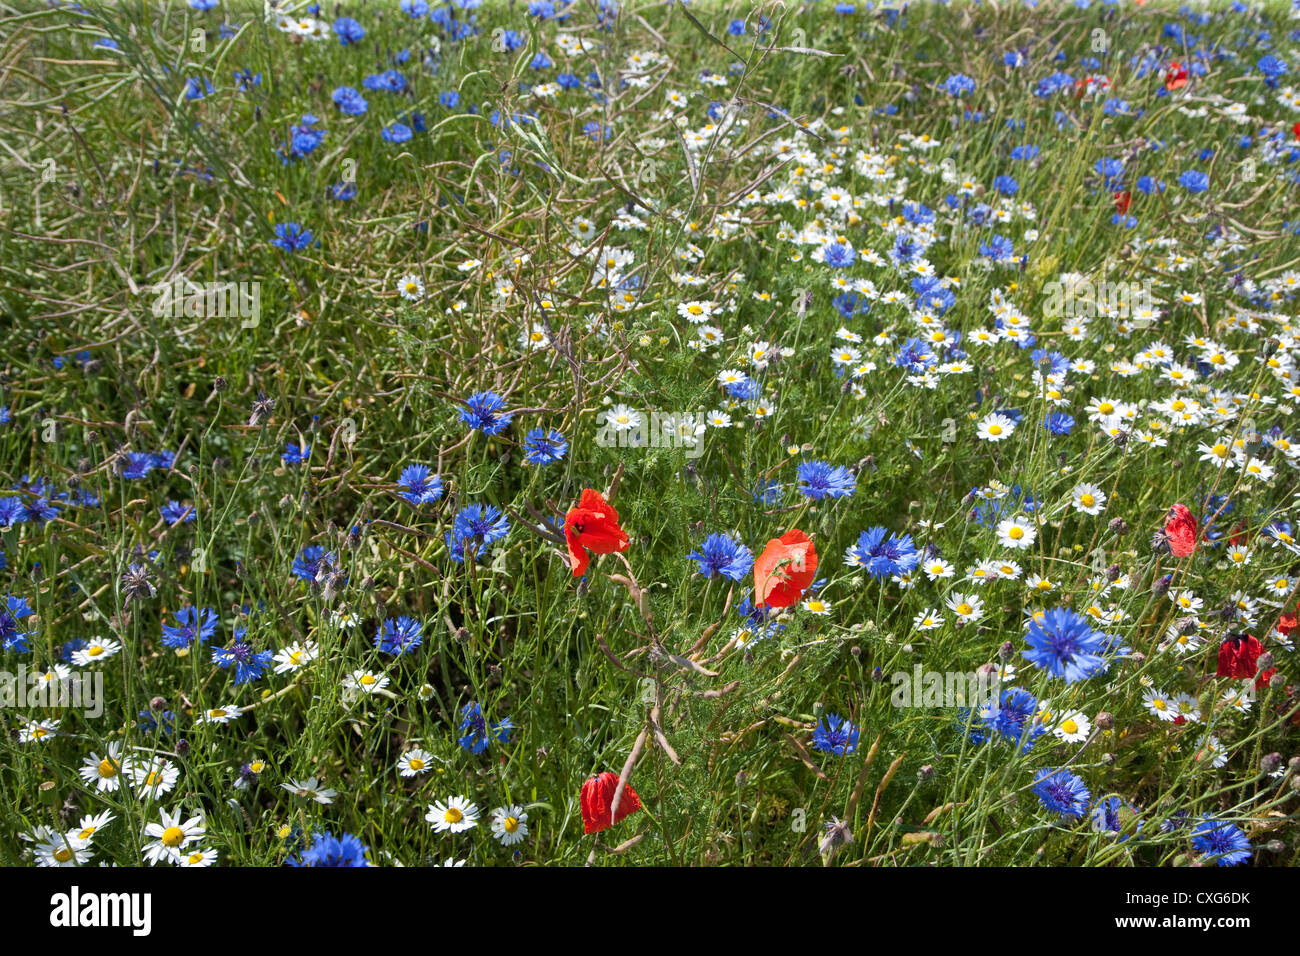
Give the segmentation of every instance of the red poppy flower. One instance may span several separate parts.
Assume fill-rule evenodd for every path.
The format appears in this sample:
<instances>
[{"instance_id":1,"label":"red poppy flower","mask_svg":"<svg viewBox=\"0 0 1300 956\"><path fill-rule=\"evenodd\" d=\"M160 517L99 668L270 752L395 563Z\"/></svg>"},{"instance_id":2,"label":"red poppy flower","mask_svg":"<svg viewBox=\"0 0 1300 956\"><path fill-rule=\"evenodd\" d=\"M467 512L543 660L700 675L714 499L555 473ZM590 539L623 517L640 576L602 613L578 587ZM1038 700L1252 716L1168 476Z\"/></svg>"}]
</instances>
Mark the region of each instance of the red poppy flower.
<instances>
[{"instance_id":1,"label":"red poppy flower","mask_svg":"<svg viewBox=\"0 0 1300 956\"><path fill-rule=\"evenodd\" d=\"M617 815L612 815L612 801L619 782L619 775L607 771L587 779L581 788L580 803L584 824L584 832L589 834L602 831L619 822L628 815L641 809L641 802L629 782L620 799Z\"/></svg>"},{"instance_id":2,"label":"red poppy flower","mask_svg":"<svg viewBox=\"0 0 1300 956\"><path fill-rule=\"evenodd\" d=\"M1132 197L1129 191L1114 192L1114 197L1115 207L1118 213L1122 215L1128 213L1131 203Z\"/></svg>"},{"instance_id":3,"label":"red poppy flower","mask_svg":"<svg viewBox=\"0 0 1300 956\"><path fill-rule=\"evenodd\" d=\"M1197 544L1197 522L1187 507L1181 504L1175 504L1167 518L1164 529L1174 556L1180 558L1189 556L1195 551Z\"/></svg>"},{"instance_id":4,"label":"red poppy flower","mask_svg":"<svg viewBox=\"0 0 1300 956\"><path fill-rule=\"evenodd\" d=\"M1297 122L1293 128L1293 132L1298 139L1300 139L1300 122Z\"/></svg>"},{"instance_id":5,"label":"red poppy flower","mask_svg":"<svg viewBox=\"0 0 1300 956\"><path fill-rule=\"evenodd\" d=\"M1186 85L1188 76L1187 70L1182 64L1177 61L1171 61L1166 71L1165 80L1165 85L1168 90L1173 91L1181 88Z\"/></svg>"},{"instance_id":6,"label":"red poppy flower","mask_svg":"<svg viewBox=\"0 0 1300 956\"><path fill-rule=\"evenodd\" d=\"M1297 617L1297 613L1294 609L1290 614L1283 614L1280 618L1277 625L1277 631L1284 637L1288 636L1296 629L1298 621Z\"/></svg>"},{"instance_id":7,"label":"red poppy flower","mask_svg":"<svg viewBox=\"0 0 1300 956\"><path fill-rule=\"evenodd\" d=\"M586 488L582 493L577 507L569 510L565 520L565 534L573 576L580 577L586 572L589 561L588 551L598 554L604 554L624 551L629 545L628 535L620 528L618 513L597 490Z\"/></svg>"},{"instance_id":8,"label":"red poppy flower","mask_svg":"<svg viewBox=\"0 0 1300 956\"><path fill-rule=\"evenodd\" d=\"M1253 636L1248 634L1240 637L1230 637L1224 640L1219 649L1216 675L1239 679L1255 678L1257 669L1257 661L1263 649L1261 643Z\"/></svg>"},{"instance_id":9,"label":"red poppy flower","mask_svg":"<svg viewBox=\"0 0 1300 956\"><path fill-rule=\"evenodd\" d=\"M792 529L780 538L769 540L764 550L754 564L755 588L754 605L758 607L785 608L797 602L814 579L818 563L818 558L812 541L800 530Z\"/></svg>"}]
</instances>

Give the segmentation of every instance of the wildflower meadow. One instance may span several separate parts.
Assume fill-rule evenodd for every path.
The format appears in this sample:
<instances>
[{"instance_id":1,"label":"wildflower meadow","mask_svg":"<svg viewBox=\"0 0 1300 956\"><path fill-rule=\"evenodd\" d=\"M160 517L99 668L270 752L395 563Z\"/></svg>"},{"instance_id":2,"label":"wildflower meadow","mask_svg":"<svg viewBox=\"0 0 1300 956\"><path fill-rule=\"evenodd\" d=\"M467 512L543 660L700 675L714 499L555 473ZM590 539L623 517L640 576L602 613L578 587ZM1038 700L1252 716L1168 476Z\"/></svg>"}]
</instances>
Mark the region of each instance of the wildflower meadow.
<instances>
[{"instance_id":1,"label":"wildflower meadow","mask_svg":"<svg viewBox=\"0 0 1300 956\"><path fill-rule=\"evenodd\" d=\"M1267 868L1300 860L1300 633L1300 3L518 0L4 2L0 18L0 864L45 867L1070 867Z\"/></svg>"}]
</instances>

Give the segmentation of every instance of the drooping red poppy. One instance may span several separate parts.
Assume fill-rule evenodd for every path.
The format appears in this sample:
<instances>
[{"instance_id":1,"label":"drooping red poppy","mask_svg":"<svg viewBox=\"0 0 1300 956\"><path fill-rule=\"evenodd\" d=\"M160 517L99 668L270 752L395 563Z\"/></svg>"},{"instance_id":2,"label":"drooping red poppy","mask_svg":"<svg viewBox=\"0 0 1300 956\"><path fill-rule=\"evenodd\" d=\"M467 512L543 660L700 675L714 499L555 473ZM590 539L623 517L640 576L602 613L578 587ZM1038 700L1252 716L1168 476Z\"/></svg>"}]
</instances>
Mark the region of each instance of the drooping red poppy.
<instances>
[{"instance_id":1,"label":"drooping red poppy","mask_svg":"<svg viewBox=\"0 0 1300 956\"><path fill-rule=\"evenodd\" d=\"M1164 527L1173 555L1180 558L1189 556L1197 549L1197 525L1196 520L1187 507L1181 504L1175 504L1171 510Z\"/></svg>"},{"instance_id":2,"label":"drooping red poppy","mask_svg":"<svg viewBox=\"0 0 1300 956\"><path fill-rule=\"evenodd\" d=\"M778 539L770 539L754 565L755 587L754 603L756 607L785 608L797 602L814 579L819 559L812 541L800 530L792 529Z\"/></svg>"},{"instance_id":3,"label":"drooping red poppy","mask_svg":"<svg viewBox=\"0 0 1300 956\"><path fill-rule=\"evenodd\" d=\"M1165 78L1165 85L1167 90L1172 91L1179 89L1186 85L1188 76L1187 68L1178 61L1171 61L1167 68Z\"/></svg>"},{"instance_id":4,"label":"drooping red poppy","mask_svg":"<svg viewBox=\"0 0 1300 956\"><path fill-rule=\"evenodd\" d=\"M1226 638L1219 648L1216 675L1238 679L1255 678L1257 670L1257 661L1264 648L1253 635L1245 634Z\"/></svg>"},{"instance_id":5,"label":"drooping red poppy","mask_svg":"<svg viewBox=\"0 0 1300 956\"><path fill-rule=\"evenodd\" d=\"M586 572L589 561L588 551L598 554L604 554L624 551L629 545L628 535L620 528L618 513L597 490L587 488L582 492L577 507L569 510L565 520L565 534L573 576L580 577Z\"/></svg>"},{"instance_id":6,"label":"drooping red poppy","mask_svg":"<svg viewBox=\"0 0 1300 956\"><path fill-rule=\"evenodd\" d=\"M587 779L582 786L580 794L580 804L584 825L584 832L588 834L602 831L619 822L627 816L641 809L641 801L630 783L624 789L616 815L612 813L612 801L619 782L619 775L606 771Z\"/></svg>"},{"instance_id":7,"label":"drooping red poppy","mask_svg":"<svg viewBox=\"0 0 1300 956\"><path fill-rule=\"evenodd\" d=\"M1114 193L1114 200L1116 211L1121 215L1127 214L1131 205L1132 197L1130 191L1120 191Z\"/></svg>"}]
</instances>

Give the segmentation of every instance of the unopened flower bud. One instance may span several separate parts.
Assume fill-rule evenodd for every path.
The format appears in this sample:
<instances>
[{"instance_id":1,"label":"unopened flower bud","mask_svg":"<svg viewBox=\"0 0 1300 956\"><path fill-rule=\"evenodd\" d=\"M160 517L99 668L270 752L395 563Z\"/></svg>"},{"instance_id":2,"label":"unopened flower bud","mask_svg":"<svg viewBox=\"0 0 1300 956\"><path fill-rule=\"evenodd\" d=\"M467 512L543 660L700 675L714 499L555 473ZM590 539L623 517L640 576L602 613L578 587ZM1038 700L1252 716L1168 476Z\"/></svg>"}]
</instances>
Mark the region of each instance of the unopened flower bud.
<instances>
[{"instance_id":1,"label":"unopened flower bud","mask_svg":"<svg viewBox=\"0 0 1300 956\"><path fill-rule=\"evenodd\" d=\"M1108 712L1102 711L1097 714L1094 719L1094 723L1100 730L1111 730L1114 726L1114 719L1112 714Z\"/></svg>"}]
</instances>

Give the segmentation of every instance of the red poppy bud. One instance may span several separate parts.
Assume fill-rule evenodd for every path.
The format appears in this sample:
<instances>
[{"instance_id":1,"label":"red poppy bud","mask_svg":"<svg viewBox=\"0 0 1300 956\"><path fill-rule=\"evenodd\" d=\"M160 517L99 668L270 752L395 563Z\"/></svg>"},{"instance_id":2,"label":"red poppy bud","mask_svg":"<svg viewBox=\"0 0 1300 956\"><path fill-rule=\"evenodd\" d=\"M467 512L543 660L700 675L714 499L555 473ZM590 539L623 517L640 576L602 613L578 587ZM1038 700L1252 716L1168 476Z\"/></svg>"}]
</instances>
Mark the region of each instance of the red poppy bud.
<instances>
[{"instance_id":1,"label":"red poppy bud","mask_svg":"<svg viewBox=\"0 0 1300 956\"><path fill-rule=\"evenodd\" d=\"M1127 213L1131 205L1132 197L1129 191L1114 192L1114 197L1115 207L1118 213L1122 215Z\"/></svg>"},{"instance_id":2,"label":"red poppy bud","mask_svg":"<svg viewBox=\"0 0 1300 956\"><path fill-rule=\"evenodd\" d=\"M582 492L578 505L567 513L565 521L565 534L573 576L580 577L586 572L589 561L588 551L598 554L604 554L624 551L629 545L628 535L620 528L618 513L597 490L587 488Z\"/></svg>"},{"instance_id":3,"label":"red poppy bud","mask_svg":"<svg viewBox=\"0 0 1300 956\"><path fill-rule=\"evenodd\" d=\"M1165 85L1168 90L1173 91L1181 88L1186 85L1188 76L1187 69L1177 61L1171 61L1167 69L1165 79Z\"/></svg>"},{"instance_id":4,"label":"red poppy bud","mask_svg":"<svg viewBox=\"0 0 1300 956\"><path fill-rule=\"evenodd\" d=\"M624 788L616 815L612 814L612 801L619 782L619 775L606 771L587 779L581 788L580 803L584 824L584 832L588 834L602 831L619 822L627 816L641 809L641 803L630 783Z\"/></svg>"}]
</instances>

